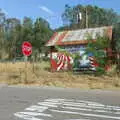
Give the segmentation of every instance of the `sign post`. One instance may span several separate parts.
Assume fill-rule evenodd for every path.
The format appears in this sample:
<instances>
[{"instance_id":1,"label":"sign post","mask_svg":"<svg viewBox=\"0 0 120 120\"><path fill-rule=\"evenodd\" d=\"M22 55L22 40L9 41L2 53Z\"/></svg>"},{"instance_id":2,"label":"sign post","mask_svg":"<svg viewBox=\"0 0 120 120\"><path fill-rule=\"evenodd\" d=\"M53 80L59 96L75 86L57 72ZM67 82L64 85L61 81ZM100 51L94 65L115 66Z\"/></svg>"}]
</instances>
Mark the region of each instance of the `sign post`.
<instances>
[{"instance_id":1,"label":"sign post","mask_svg":"<svg viewBox=\"0 0 120 120\"><path fill-rule=\"evenodd\" d=\"M27 84L27 63L28 55L29 57L32 53L32 46L30 42L23 42L22 47L22 52L25 57L25 81Z\"/></svg>"}]
</instances>

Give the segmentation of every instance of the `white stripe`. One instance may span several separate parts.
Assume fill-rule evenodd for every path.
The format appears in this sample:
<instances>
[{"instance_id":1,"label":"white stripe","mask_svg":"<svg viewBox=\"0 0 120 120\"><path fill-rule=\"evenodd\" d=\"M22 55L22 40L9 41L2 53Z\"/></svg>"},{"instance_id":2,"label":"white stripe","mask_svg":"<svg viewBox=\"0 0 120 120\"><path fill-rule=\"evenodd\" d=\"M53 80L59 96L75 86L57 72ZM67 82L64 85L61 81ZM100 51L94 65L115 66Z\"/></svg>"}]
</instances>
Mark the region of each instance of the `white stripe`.
<instances>
[{"instance_id":1,"label":"white stripe","mask_svg":"<svg viewBox=\"0 0 120 120\"><path fill-rule=\"evenodd\" d=\"M87 104L88 105L88 104L95 105L95 106L105 106L105 105L96 102L90 102L90 101L82 101L82 100L77 100L75 101L73 100L72 102L65 102L65 103L73 103L74 104L74 103L78 103L79 104L80 103L81 104L82 103L82 104ZM74 101L74 102L73 101Z\"/></svg>"},{"instance_id":2,"label":"white stripe","mask_svg":"<svg viewBox=\"0 0 120 120\"><path fill-rule=\"evenodd\" d=\"M61 99L46 99L45 102L53 102L60 103L64 103L66 101L72 102L73 100Z\"/></svg>"},{"instance_id":3,"label":"white stripe","mask_svg":"<svg viewBox=\"0 0 120 120\"><path fill-rule=\"evenodd\" d=\"M76 103L72 104L62 104L66 106L79 107L91 108L92 110L92 108L95 109L99 109L110 110L114 110L119 111L120 109L116 109L115 107L110 107L108 106L104 107L100 106L102 107L96 106L90 106L84 105L80 105Z\"/></svg>"},{"instance_id":4,"label":"white stripe","mask_svg":"<svg viewBox=\"0 0 120 120\"><path fill-rule=\"evenodd\" d=\"M89 106L93 106L104 107L105 105L97 103L98 104L92 103L88 103Z\"/></svg>"},{"instance_id":5,"label":"white stripe","mask_svg":"<svg viewBox=\"0 0 120 120\"><path fill-rule=\"evenodd\" d=\"M91 114L80 113L78 112L65 111L53 110L49 110L53 112L63 113L72 114L84 116L94 117L101 118L105 118L117 120L120 120L120 117L109 116L105 115Z\"/></svg>"},{"instance_id":6,"label":"white stripe","mask_svg":"<svg viewBox=\"0 0 120 120\"><path fill-rule=\"evenodd\" d=\"M58 110L50 109L50 111L55 112L62 113L73 114L77 114L78 116L78 112L66 111L62 111Z\"/></svg>"},{"instance_id":7,"label":"white stripe","mask_svg":"<svg viewBox=\"0 0 120 120\"><path fill-rule=\"evenodd\" d=\"M64 119L67 120L91 120L89 119Z\"/></svg>"},{"instance_id":8,"label":"white stripe","mask_svg":"<svg viewBox=\"0 0 120 120\"><path fill-rule=\"evenodd\" d=\"M34 116L41 116L48 117L52 117L52 115L48 114L41 113L33 112L19 112L14 115L21 115Z\"/></svg>"},{"instance_id":9,"label":"white stripe","mask_svg":"<svg viewBox=\"0 0 120 120\"><path fill-rule=\"evenodd\" d=\"M59 63L60 65L58 66L57 71L59 71L62 67L64 63L64 55L63 55L60 57ZM61 63L61 64L60 63Z\"/></svg>"},{"instance_id":10,"label":"white stripe","mask_svg":"<svg viewBox=\"0 0 120 120\"><path fill-rule=\"evenodd\" d=\"M85 105L93 106L104 107L105 105L97 103L87 102L63 102L66 104L72 104Z\"/></svg>"},{"instance_id":11,"label":"white stripe","mask_svg":"<svg viewBox=\"0 0 120 120\"><path fill-rule=\"evenodd\" d=\"M63 105L70 105L68 104L73 105L86 105L86 103L81 103L69 102L63 102Z\"/></svg>"},{"instance_id":12,"label":"white stripe","mask_svg":"<svg viewBox=\"0 0 120 120\"><path fill-rule=\"evenodd\" d=\"M81 102L91 104L96 104L103 105L103 104L96 102L89 101L77 100L77 102Z\"/></svg>"},{"instance_id":13,"label":"white stripe","mask_svg":"<svg viewBox=\"0 0 120 120\"><path fill-rule=\"evenodd\" d=\"M95 106L102 107L111 108L115 110L120 110L120 107L117 106L113 106L105 105L95 102L85 101L80 101L78 102L83 102L88 103L89 106Z\"/></svg>"},{"instance_id":14,"label":"white stripe","mask_svg":"<svg viewBox=\"0 0 120 120\"><path fill-rule=\"evenodd\" d=\"M56 102L61 101L65 101L67 99L47 99L44 101L53 101L51 102L58 101Z\"/></svg>"},{"instance_id":15,"label":"white stripe","mask_svg":"<svg viewBox=\"0 0 120 120\"><path fill-rule=\"evenodd\" d=\"M58 61L57 64L60 64L62 57L63 56L59 56L58 58L57 56Z\"/></svg>"},{"instance_id":16,"label":"white stripe","mask_svg":"<svg viewBox=\"0 0 120 120\"><path fill-rule=\"evenodd\" d=\"M111 113L118 114L110 111L100 110L87 109L83 108L68 107L63 107L61 108L73 110L78 110L85 111L94 112L107 113Z\"/></svg>"},{"instance_id":17,"label":"white stripe","mask_svg":"<svg viewBox=\"0 0 120 120\"><path fill-rule=\"evenodd\" d=\"M41 102L45 104L57 105L62 104L59 102Z\"/></svg>"},{"instance_id":18,"label":"white stripe","mask_svg":"<svg viewBox=\"0 0 120 120\"><path fill-rule=\"evenodd\" d=\"M81 102L86 103L90 103L99 104L96 102L86 101L82 100L76 100L76 102Z\"/></svg>"},{"instance_id":19,"label":"white stripe","mask_svg":"<svg viewBox=\"0 0 120 120\"><path fill-rule=\"evenodd\" d=\"M29 106L31 107L24 109L30 111L34 111L43 112L49 108L44 106L39 106L33 105L35 106Z\"/></svg>"},{"instance_id":20,"label":"white stripe","mask_svg":"<svg viewBox=\"0 0 120 120\"><path fill-rule=\"evenodd\" d=\"M21 114L17 113L13 114L17 117L22 118L25 120L42 120L44 119L40 119L32 116Z\"/></svg>"},{"instance_id":21,"label":"white stripe","mask_svg":"<svg viewBox=\"0 0 120 120\"><path fill-rule=\"evenodd\" d=\"M55 107L55 108L59 106L55 105L49 104L42 102L44 103L40 102L42 103L37 103L40 105L50 107Z\"/></svg>"},{"instance_id":22,"label":"white stripe","mask_svg":"<svg viewBox=\"0 0 120 120\"><path fill-rule=\"evenodd\" d=\"M79 101L76 101L80 103L70 102L64 102L67 101L74 101L71 99L72 100L60 99L48 99L46 101L50 102L48 101L57 102L55 103L49 103L53 105L50 106L57 104L55 105L59 104L58 105L62 103L64 104L62 105L70 106L81 107L92 108L99 109L110 110L114 110L119 111L120 109L120 107L112 106L106 106L102 104L94 102L86 101L81 101L83 100ZM55 107L54 105L53 107Z\"/></svg>"},{"instance_id":23,"label":"white stripe","mask_svg":"<svg viewBox=\"0 0 120 120\"><path fill-rule=\"evenodd\" d=\"M88 111L92 111L92 109L87 109L81 108L69 107L63 107L61 108L68 109L75 110Z\"/></svg>"},{"instance_id":24,"label":"white stripe","mask_svg":"<svg viewBox=\"0 0 120 120\"><path fill-rule=\"evenodd\" d=\"M67 120L91 120L89 119L64 119Z\"/></svg>"}]
</instances>

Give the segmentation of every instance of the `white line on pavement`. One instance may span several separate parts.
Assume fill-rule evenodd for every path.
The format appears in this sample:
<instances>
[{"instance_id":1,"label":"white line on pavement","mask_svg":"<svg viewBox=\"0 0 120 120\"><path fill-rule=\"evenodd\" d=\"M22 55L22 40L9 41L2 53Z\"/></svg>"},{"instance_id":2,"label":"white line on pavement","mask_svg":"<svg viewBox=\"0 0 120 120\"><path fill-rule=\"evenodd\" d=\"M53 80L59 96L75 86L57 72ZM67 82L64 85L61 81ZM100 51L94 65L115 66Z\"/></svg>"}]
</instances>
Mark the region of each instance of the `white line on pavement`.
<instances>
[{"instance_id":1,"label":"white line on pavement","mask_svg":"<svg viewBox=\"0 0 120 120\"><path fill-rule=\"evenodd\" d=\"M43 112L49 108L45 106L41 106L33 105L34 106L29 106L31 107L24 109L30 111L34 111Z\"/></svg>"},{"instance_id":2,"label":"white line on pavement","mask_svg":"<svg viewBox=\"0 0 120 120\"><path fill-rule=\"evenodd\" d=\"M44 101L51 102L61 102L67 100L65 99L47 99Z\"/></svg>"},{"instance_id":3,"label":"white line on pavement","mask_svg":"<svg viewBox=\"0 0 120 120\"><path fill-rule=\"evenodd\" d=\"M66 103L62 105L66 106L77 107L87 108L96 109L109 110L114 110L119 111L120 109L116 108L118 107L112 106L114 107L104 106L106 107L98 106L94 106L84 105L80 104L82 105L75 103L71 104L67 103L66 105Z\"/></svg>"},{"instance_id":4,"label":"white line on pavement","mask_svg":"<svg viewBox=\"0 0 120 120\"><path fill-rule=\"evenodd\" d=\"M84 101L80 100L66 99L47 99L42 102L37 103L37 105L33 105L25 109L26 112L20 112L13 114L16 116L20 118L22 118L26 120L44 120L40 118L40 119L36 117L42 116L40 117L48 117L53 118L52 113L50 114L45 114L44 112L48 110L50 112L60 113L76 115L87 117L94 118L94 117L97 118L106 119L104 118L116 120L120 120L120 116L118 116L120 113L120 107L114 106L110 106L101 104L96 102ZM64 119L67 120L91 120L89 119ZM108 114L113 114L109 116ZM101 115L98 114L101 113ZM117 116L114 115L118 114L117 115ZM63 109L65 110L62 110Z\"/></svg>"},{"instance_id":5,"label":"white line on pavement","mask_svg":"<svg viewBox=\"0 0 120 120\"><path fill-rule=\"evenodd\" d=\"M42 102L39 102L38 104L43 106L52 107L56 107L57 108L59 106L55 105L54 105Z\"/></svg>"},{"instance_id":6,"label":"white line on pavement","mask_svg":"<svg viewBox=\"0 0 120 120\"><path fill-rule=\"evenodd\" d=\"M89 119L64 119L67 120L91 120Z\"/></svg>"},{"instance_id":7,"label":"white line on pavement","mask_svg":"<svg viewBox=\"0 0 120 120\"><path fill-rule=\"evenodd\" d=\"M116 112L108 111L102 110L90 109L81 108L75 107L61 107L65 109L76 110L84 111L95 112L106 113L110 113L119 114Z\"/></svg>"},{"instance_id":8,"label":"white line on pavement","mask_svg":"<svg viewBox=\"0 0 120 120\"><path fill-rule=\"evenodd\" d=\"M41 113L33 112L17 112L19 113L15 113L15 115L23 115L36 116L41 116L48 117L52 117L52 115L48 114Z\"/></svg>"},{"instance_id":9,"label":"white line on pavement","mask_svg":"<svg viewBox=\"0 0 120 120\"><path fill-rule=\"evenodd\" d=\"M55 110L51 109L50 111L60 113L72 114L84 116L94 117L101 118L105 118L109 119L120 120L120 117L117 117L105 115L91 114L82 113L78 112L65 111Z\"/></svg>"}]
</instances>

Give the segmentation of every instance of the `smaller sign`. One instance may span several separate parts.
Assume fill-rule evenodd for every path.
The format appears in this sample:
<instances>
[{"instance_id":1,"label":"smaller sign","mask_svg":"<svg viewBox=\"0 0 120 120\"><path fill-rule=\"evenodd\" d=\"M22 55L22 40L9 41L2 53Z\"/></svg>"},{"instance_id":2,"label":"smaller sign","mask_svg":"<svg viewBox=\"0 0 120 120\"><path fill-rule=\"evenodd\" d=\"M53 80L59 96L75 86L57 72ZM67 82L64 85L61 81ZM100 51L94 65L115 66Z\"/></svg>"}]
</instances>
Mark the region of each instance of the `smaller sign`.
<instances>
[{"instance_id":1,"label":"smaller sign","mask_svg":"<svg viewBox=\"0 0 120 120\"><path fill-rule=\"evenodd\" d=\"M26 56L30 56L32 53L32 46L30 42L23 42L22 47L22 53Z\"/></svg>"}]
</instances>

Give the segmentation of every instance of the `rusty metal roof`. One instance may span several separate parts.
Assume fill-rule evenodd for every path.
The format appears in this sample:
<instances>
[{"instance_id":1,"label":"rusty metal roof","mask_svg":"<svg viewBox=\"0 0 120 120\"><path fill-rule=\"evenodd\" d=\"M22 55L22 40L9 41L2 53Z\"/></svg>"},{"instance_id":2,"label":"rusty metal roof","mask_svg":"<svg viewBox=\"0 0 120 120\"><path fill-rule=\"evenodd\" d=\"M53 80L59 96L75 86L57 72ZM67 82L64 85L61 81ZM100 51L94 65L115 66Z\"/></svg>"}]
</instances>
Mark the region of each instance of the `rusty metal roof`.
<instances>
[{"instance_id":1,"label":"rusty metal roof","mask_svg":"<svg viewBox=\"0 0 120 120\"><path fill-rule=\"evenodd\" d=\"M86 36L90 35L92 40L96 40L97 36L97 35L104 36L105 33L111 40L112 36L112 27L110 26L107 27L91 28L86 29L82 29L70 31L57 32L55 33L54 34L51 39L47 42L46 46L50 46L61 45L71 45L80 44L84 44L88 43L88 39L87 41L88 37Z\"/></svg>"}]
</instances>

